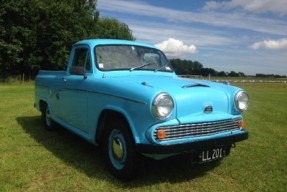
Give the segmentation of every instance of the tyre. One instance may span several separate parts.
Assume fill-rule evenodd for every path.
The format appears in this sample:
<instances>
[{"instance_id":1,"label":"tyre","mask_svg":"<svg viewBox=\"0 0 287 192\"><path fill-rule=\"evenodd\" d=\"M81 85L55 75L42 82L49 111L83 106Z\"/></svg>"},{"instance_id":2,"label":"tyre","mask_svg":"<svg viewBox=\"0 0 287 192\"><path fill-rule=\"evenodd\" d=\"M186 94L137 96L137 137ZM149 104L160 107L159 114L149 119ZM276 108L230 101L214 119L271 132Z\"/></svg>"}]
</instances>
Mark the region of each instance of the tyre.
<instances>
[{"instance_id":1,"label":"tyre","mask_svg":"<svg viewBox=\"0 0 287 192\"><path fill-rule=\"evenodd\" d=\"M52 131L56 129L56 123L52 120L51 115L51 113L48 105L46 103L42 109L41 114L42 112L42 121L44 126L46 130Z\"/></svg>"},{"instance_id":2,"label":"tyre","mask_svg":"<svg viewBox=\"0 0 287 192\"><path fill-rule=\"evenodd\" d=\"M104 143L105 149L104 148L108 168L111 173L117 178L123 181L127 181L132 179L136 176L137 172L137 165L136 165L138 157L137 153L135 151L135 147L130 129L127 123L123 120L119 118L116 118L109 122L107 127L107 131L105 135Z\"/></svg>"}]
</instances>

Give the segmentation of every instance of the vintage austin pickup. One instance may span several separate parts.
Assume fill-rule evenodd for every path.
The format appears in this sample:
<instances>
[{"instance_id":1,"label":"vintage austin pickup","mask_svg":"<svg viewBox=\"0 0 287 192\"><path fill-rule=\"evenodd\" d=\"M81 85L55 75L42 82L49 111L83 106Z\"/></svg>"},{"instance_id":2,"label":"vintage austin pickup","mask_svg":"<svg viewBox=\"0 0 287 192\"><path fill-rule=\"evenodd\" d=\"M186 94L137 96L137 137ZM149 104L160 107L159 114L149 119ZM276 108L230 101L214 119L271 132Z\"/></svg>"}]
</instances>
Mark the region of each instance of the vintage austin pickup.
<instances>
[{"instance_id":1,"label":"vintage austin pickup","mask_svg":"<svg viewBox=\"0 0 287 192\"><path fill-rule=\"evenodd\" d=\"M44 125L47 130L54 130L57 123L85 139L93 144L101 146L104 150L109 170L115 176L120 179L127 180L135 177L139 155L159 159L184 153L189 154L193 161L200 162L209 162L219 160L228 155L232 146L237 142L247 139L249 134L244 128L245 124L240 114L248 108L248 94L242 89L226 84L200 80L181 78L176 75L163 52L151 45L131 41L117 40L94 39L80 41L73 45L66 71L40 71L35 82L35 107L41 111Z\"/></svg>"}]
</instances>

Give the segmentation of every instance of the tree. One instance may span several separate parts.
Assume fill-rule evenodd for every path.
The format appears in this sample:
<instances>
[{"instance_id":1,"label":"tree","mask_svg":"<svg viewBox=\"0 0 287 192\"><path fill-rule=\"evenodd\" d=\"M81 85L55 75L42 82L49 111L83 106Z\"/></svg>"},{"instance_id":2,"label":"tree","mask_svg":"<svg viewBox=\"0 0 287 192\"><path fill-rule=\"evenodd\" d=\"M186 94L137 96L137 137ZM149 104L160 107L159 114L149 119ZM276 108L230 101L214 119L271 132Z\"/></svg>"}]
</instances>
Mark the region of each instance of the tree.
<instances>
[{"instance_id":1,"label":"tree","mask_svg":"<svg viewBox=\"0 0 287 192\"><path fill-rule=\"evenodd\" d=\"M218 72L217 75L221 77L225 77L226 76L226 72L222 71Z\"/></svg>"},{"instance_id":2,"label":"tree","mask_svg":"<svg viewBox=\"0 0 287 192\"><path fill-rule=\"evenodd\" d=\"M128 39L135 40L127 25L114 19L103 18L99 18L99 14L96 9L96 0L64 0L60 1L56 0L6 0L1 2L0 13L0 50L1 54L0 61L0 79L4 79L12 75L24 74L28 76L34 77L40 69L57 70L64 69L67 61L72 44L82 39L95 38L107 38Z\"/></svg>"},{"instance_id":3,"label":"tree","mask_svg":"<svg viewBox=\"0 0 287 192\"><path fill-rule=\"evenodd\" d=\"M1 79L5 78L11 75L25 74L35 76L39 69L60 69L64 68L68 55L71 44L77 40L86 37L92 37L95 31L96 17L94 17L95 10L94 6L96 1L92 0L72 0L60 1L52 0L48 1L42 0L9 0L1 3L0 14L0 49L1 53L0 64L0 71Z\"/></svg>"},{"instance_id":4,"label":"tree","mask_svg":"<svg viewBox=\"0 0 287 192\"><path fill-rule=\"evenodd\" d=\"M32 54L30 50L35 50L36 39L35 28L32 24L35 20L35 14L34 10L35 0L28 1L22 0L18 1L5 1L1 3L0 14L0 50L1 54L0 61L0 72L1 78L5 78L12 74L18 74L25 70L26 70L28 63L31 59Z\"/></svg>"},{"instance_id":5,"label":"tree","mask_svg":"<svg viewBox=\"0 0 287 192\"><path fill-rule=\"evenodd\" d=\"M228 76L233 77L239 77L239 74L234 71L231 71L228 75Z\"/></svg>"},{"instance_id":6,"label":"tree","mask_svg":"<svg viewBox=\"0 0 287 192\"><path fill-rule=\"evenodd\" d=\"M203 67L203 66L200 62L196 61L187 60L175 59L171 59L170 61L177 74L182 75L191 75L189 74L197 75L198 71L200 71Z\"/></svg>"},{"instance_id":7,"label":"tree","mask_svg":"<svg viewBox=\"0 0 287 192\"><path fill-rule=\"evenodd\" d=\"M132 32L126 24L119 21L115 19L111 18L100 18L97 23L96 28L96 33L98 38L120 39L133 40L135 40L135 38L132 34Z\"/></svg>"},{"instance_id":8,"label":"tree","mask_svg":"<svg viewBox=\"0 0 287 192\"><path fill-rule=\"evenodd\" d=\"M236 77L241 76L245 76L245 74L241 72L237 73L233 71L230 72L230 73L222 71L221 72L217 72L217 71L211 68L204 68L202 64L200 62L196 61L185 60L177 59L171 59L170 61L177 75L193 75L210 76L208 75L215 76L223 76L221 77L229 76Z\"/></svg>"}]
</instances>

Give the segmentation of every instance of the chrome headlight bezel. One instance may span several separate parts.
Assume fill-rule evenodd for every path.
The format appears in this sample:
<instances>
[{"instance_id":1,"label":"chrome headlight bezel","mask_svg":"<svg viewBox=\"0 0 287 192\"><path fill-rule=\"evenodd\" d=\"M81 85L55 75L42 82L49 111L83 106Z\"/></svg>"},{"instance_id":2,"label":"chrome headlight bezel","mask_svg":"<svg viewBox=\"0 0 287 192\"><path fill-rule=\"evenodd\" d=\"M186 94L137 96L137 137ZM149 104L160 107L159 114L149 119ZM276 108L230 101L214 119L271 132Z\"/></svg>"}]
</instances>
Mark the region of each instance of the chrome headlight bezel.
<instances>
[{"instance_id":1,"label":"chrome headlight bezel","mask_svg":"<svg viewBox=\"0 0 287 192\"><path fill-rule=\"evenodd\" d=\"M241 90L242 91L238 91L235 95L235 99L234 97L235 103L235 107L237 111L242 112L246 111L248 109L249 103L249 97L247 93L245 91Z\"/></svg>"},{"instance_id":2,"label":"chrome headlight bezel","mask_svg":"<svg viewBox=\"0 0 287 192\"><path fill-rule=\"evenodd\" d=\"M169 94L165 93L161 93L157 95L153 101L152 106L152 112L155 117L161 120L167 119L172 113L174 108L174 101L172 97Z\"/></svg>"}]
</instances>

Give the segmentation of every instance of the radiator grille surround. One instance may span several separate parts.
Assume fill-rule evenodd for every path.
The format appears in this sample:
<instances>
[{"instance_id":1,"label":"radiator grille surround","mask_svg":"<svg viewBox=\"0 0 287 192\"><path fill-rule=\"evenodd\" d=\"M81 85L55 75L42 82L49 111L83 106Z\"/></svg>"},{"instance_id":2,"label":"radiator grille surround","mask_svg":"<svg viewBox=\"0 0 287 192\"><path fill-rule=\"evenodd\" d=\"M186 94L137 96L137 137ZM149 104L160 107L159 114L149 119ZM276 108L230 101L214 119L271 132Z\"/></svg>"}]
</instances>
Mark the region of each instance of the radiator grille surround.
<instances>
[{"instance_id":1,"label":"radiator grille surround","mask_svg":"<svg viewBox=\"0 0 287 192\"><path fill-rule=\"evenodd\" d=\"M155 140L160 141L174 140L178 139L198 137L214 135L215 134L234 131L239 130L241 129L240 124L241 118L236 118L238 119L231 119L215 121L206 122L194 123L186 124L171 126L162 126L155 129L153 136ZM158 130L164 130L166 135L167 136L163 139L158 139L157 134Z\"/></svg>"}]
</instances>

